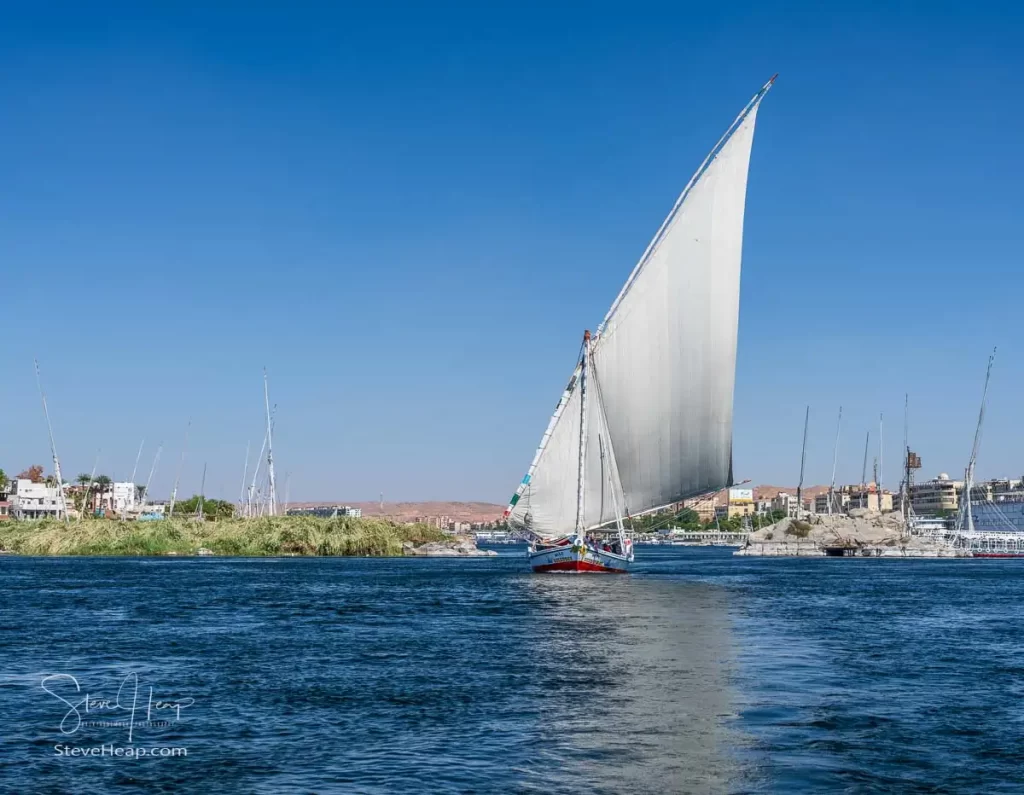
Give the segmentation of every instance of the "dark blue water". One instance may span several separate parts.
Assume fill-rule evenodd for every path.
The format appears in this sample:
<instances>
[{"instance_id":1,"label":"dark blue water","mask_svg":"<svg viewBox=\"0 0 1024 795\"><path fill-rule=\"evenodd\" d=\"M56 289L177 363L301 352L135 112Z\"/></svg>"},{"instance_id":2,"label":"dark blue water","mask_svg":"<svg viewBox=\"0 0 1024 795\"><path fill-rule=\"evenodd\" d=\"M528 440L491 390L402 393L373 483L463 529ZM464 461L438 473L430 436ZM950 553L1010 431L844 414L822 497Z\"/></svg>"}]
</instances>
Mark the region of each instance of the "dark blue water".
<instances>
[{"instance_id":1,"label":"dark blue water","mask_svg":"<svg viewBox=\"0 0 1024 795\"><path fill-rule=\"evenodd\" d=\"M931 561L732 558L727 550L640 548L636 573L628 577L543 576L527 573L520 551L480 560L234 559L0 559L0 792L481 792L1024 792L1024 561ZM114 756L160 748L185 750L185 756ZM98 749L107 756L70 756L75 749Z\"/></svg>"}]
</instances>

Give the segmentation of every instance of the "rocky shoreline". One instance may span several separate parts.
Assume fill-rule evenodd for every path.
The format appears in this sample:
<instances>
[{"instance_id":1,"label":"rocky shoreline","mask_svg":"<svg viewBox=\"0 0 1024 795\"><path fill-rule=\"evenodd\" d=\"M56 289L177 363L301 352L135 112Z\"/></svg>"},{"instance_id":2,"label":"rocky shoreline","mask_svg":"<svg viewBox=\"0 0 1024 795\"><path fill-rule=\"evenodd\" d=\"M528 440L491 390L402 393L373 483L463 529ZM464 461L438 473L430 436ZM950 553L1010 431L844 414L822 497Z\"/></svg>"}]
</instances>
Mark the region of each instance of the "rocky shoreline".
<instances>
[{"instance_id":1,"label":"rocky shoreline","mask_svg":"<svg viewBox=\"0 0 1024 795\"><path fill-rule=\"evenodd\" d=\"M403 556L416 557L486 557L495 556L499 553L492 550L480 550L472 538L460 537L449 540L429 542L418 546L410 542L403 544Z\"/></svg>"},{"instance_id":2,"label":"rocky shoreline","mask_svg":"<svg viewBox=\"0 0 1024 795\"><path fill-rule=\"evenodd\" d=\"M967 557L969 553L954 548L939 539L910 535L905 532L902 516L894 513L883 514L865 509L853 509L849 515L816 516L801 520L787 518L749 534L743 546L733 554L743 556L823 557L830 556L884 558L944 558Z\"/></svg>"}]
</instances>

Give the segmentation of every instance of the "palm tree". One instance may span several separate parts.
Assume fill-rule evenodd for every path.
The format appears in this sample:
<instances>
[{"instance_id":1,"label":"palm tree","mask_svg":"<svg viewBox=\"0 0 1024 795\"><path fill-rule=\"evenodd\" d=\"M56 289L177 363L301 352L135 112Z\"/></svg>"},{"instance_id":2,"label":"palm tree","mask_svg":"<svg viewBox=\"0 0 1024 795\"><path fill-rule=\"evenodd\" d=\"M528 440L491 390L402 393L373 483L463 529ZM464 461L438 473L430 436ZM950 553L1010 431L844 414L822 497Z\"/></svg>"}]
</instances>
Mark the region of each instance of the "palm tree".
<instances>
[{"instance_id":1,"label":"palm tree","mask_svg":"<svg viewBox=\"0 0 1024 795\"><path fill-rule=\"evenodd\" d=\"M102 495L106 494L109 490L112 482L111 478L105 475L98 475L94 481L94 489L97 494L100 495L100 507L103 507L102 502ZM106 507L113 508L112 501Z\"/></svg>"},{"instance_id":2,"label":"palm tree","mask_svg":"<svg viewBox=\"0 0 1024 795\"><path fill-rule=\"evenodd\" d=\"M0 493L6 493L8 485L8 479L3 469L0 469Z\"/></svg>"},{"instance_id":3,"label":"palm tree","mask_svg":"<svg viewBox=\"0 0 1024 795\"><path fill-rule=\"evenodd\" d=\"M75 482L81 485L85 485L89 484L92 480L92 476L86 473L81 473L76 477Z\"/></svg>"}]
</instances>

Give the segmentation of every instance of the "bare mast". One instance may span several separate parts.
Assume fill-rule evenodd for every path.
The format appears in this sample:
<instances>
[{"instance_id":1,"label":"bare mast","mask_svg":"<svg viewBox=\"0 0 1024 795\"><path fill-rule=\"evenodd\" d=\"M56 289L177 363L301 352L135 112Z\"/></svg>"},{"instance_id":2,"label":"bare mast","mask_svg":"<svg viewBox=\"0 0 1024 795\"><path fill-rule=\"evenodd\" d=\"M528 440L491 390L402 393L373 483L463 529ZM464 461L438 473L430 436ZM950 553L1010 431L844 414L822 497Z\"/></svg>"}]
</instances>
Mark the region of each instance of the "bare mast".
<instances>
[{"instance_id":1,"label":"bare mast","mask_svg":"<svg viewBox=\"0 0 1024 795\"><path fill-rule=\"evenodd\" d=\"M144 438L140 444L140 445L130 479L134 489L135 480L145 441Z\"/></svg>"},{"instance_id":2,"label":"bare mast","mask_svg":"<svg viewBox=\"0 0 1024 795\"><path fill-rule=\"evenodd\" d=\"M204 462L203 476L202 474L201 486L197 508L196 517L201 520L204 519L204 505L205 483L207 471L207 464Z\"/></svg>"},{"instance_id":3,"label":"bare mast","mask_svg":"<svg viewBox=\"0 0 1024 795\"><path fill-rule=\"evenodd\" d=\"M251 440L248 440L246 450L242 482L240 491L239 508L239 514L244 516L245 492L245 485L248 478L248 464L250 452Z\"/></svg>"},{"instance_id":4,"label":"bare mast","mask_svg":"<svg viewBox=\"0 0 1024 795\"><path fill-rule=\"evenodd\" d=\"M268 378L266 369L264 368L265 405L267 424L267 454L268 476L268 487L269 491L268 500L268 512L270 516L275 516L277 507L276 486L272 444L272 425L269 398Z\"/></svg>"},{"instance_id":5,"label":"bare mast","mask_svg":"<svg viewBox=\"0 0 1024 795\"><path fill-rule=\"evenodd\" d=\"M149 499L151 483L159 461L162 451L162 444L161 442L155 455L142 497L144 506Z\"/></svg>"},{"instance_id":6,"label":"bare mast","mask_svg":"<svg viewBox=\"0 0 1024 795\"><path fill-rule=\"evenodd\" d=\"M861 505L858 507L866 507L867 493L868 485L866 479L868 454L870 435L870 431L867 431L866 436L862 468L862 477L861 481L862 497Z\"/></svg>"},{"instance_id":7,"label":"bare mast","mask_svg":"<svg viewBox=\"0 0 1024 795\"><path fill-rule=\"evenodd\" d=\"M832 474L829 491L828 510L828 515L831 517L833 513L833 506L835 499L835 483L839 441L840 437L842 410L840 405L838 414L837 425L836 439L834 447L834 454Z\"/></svg>"},{"instance_id":8,"label":"bare mast","mask_svg":"<svg viewBox=\"0 0 1024 795\"><path fill-rule=\"evenodd\" d=\"M882 487L881 482L882 474L883 452L883 436L882 432L883 416L880 412L879 421L879 445L878 468L875 478L876 484L876 489L878 497L878 511L882 512Z\"/></svg>"},{"instance_id":9,"label":"bare mast","mask_svg":"<svg viewBox=\"0 0 1024 795\"><path fill-rule=\"evenodd\" d=\"M802 496L802 487L804 478L806 447L809 418L809 404L805 412L805 421L801 457L800 473L797 490L797 501L798 503L797 510L798 516L803 509Z\"/></svg>"},{"instance_id":10,"label":"bare mast","mask_svg":"<svg viewBox=\"0 0 1024 795\"><path fill-rule=\"evenodd\" d=\"M54 475L57 485L57 502L58 508L63 514L64 521L69 522L64 491L64 487L59 460L55 446L54 438L45 394L42 388L40 370L38 360L34 360L37 382L48 430L49 438L54 469Z\"/></svg>"},{"instance_id":11,"label":"bare mast","mask_svg":"<svg viewBox=\"0 0 1024 795\"><path fill-rule=\"evenodd\" d=\"M261 465L263 460L263 454L266 448L267 440L267 434L265 433L260 452L257 457L257 463L253 475L251 484L249 488L246 509L246 518L252 518L254 511L254 500L257 493L257 482Z\"/></svg>"},{"instance_id":12,"label":"bare mast","mask_svg":"<svg viewBox=\"0 0 1024 795\"><path fill-rule=\"evenodd\" d=\"M960 512L957 522L957 536L965 531L972 535L975 531L971 502L976 461L979 448L985 413L987 394L991 372L996 352L995 347L989 357L986 373L981 404L970 459L966 470Z\"/></svg>"},{"instance_id":13,"label":"bare mast","mask_svg":"<svg viewBox=\"0 0 1024 795\"><path fill-rule=\"evenodd\" d=\"M181 474L186 456L188 442L188 438L191 422L190 418L187 424L181 456L178 469L176 475L170 501L169 512L169 518L172 518L176 501L177 493Z\"/></svg>"}]
</instances>

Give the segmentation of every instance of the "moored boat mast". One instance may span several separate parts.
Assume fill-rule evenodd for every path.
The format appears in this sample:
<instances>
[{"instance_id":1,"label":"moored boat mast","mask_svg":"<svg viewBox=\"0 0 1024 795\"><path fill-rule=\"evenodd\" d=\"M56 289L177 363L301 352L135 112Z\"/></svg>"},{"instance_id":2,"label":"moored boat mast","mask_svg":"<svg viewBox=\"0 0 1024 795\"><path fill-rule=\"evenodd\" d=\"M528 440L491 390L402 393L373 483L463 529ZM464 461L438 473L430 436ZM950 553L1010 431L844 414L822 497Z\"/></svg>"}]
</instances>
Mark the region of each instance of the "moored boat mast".
<instances>
[{"instance_id":1,"label":"moored boat mast","mask_svg":"<svg viewBox=\"0 0 1024 795\"><path fill-rule=\"evenodd\" d=\"M34 362L38 388L43 406L45 419L47 424L57 490L57 502L58 508L63 514L64 522L69 522L63 482L59 459L56 449L46 398L42 387L39 363L36 359Z\"/></svg>"},{"instance_id":2,"label":"moored boat mast","mask_svg":"<svg viewBox=\"0 0 1024 795\"><path fill-rule=\"evenodd\" d=\"M588 429L587 425L588 403L587 377L589 366L590 343L591 337L590 331L586 330L583 337L579 387L580 391L580 432L578 458L577 498L577 507L575 529L577 534L583 533L585 524L585 500L586 462Z\"/></svg>"}]
</instances>

